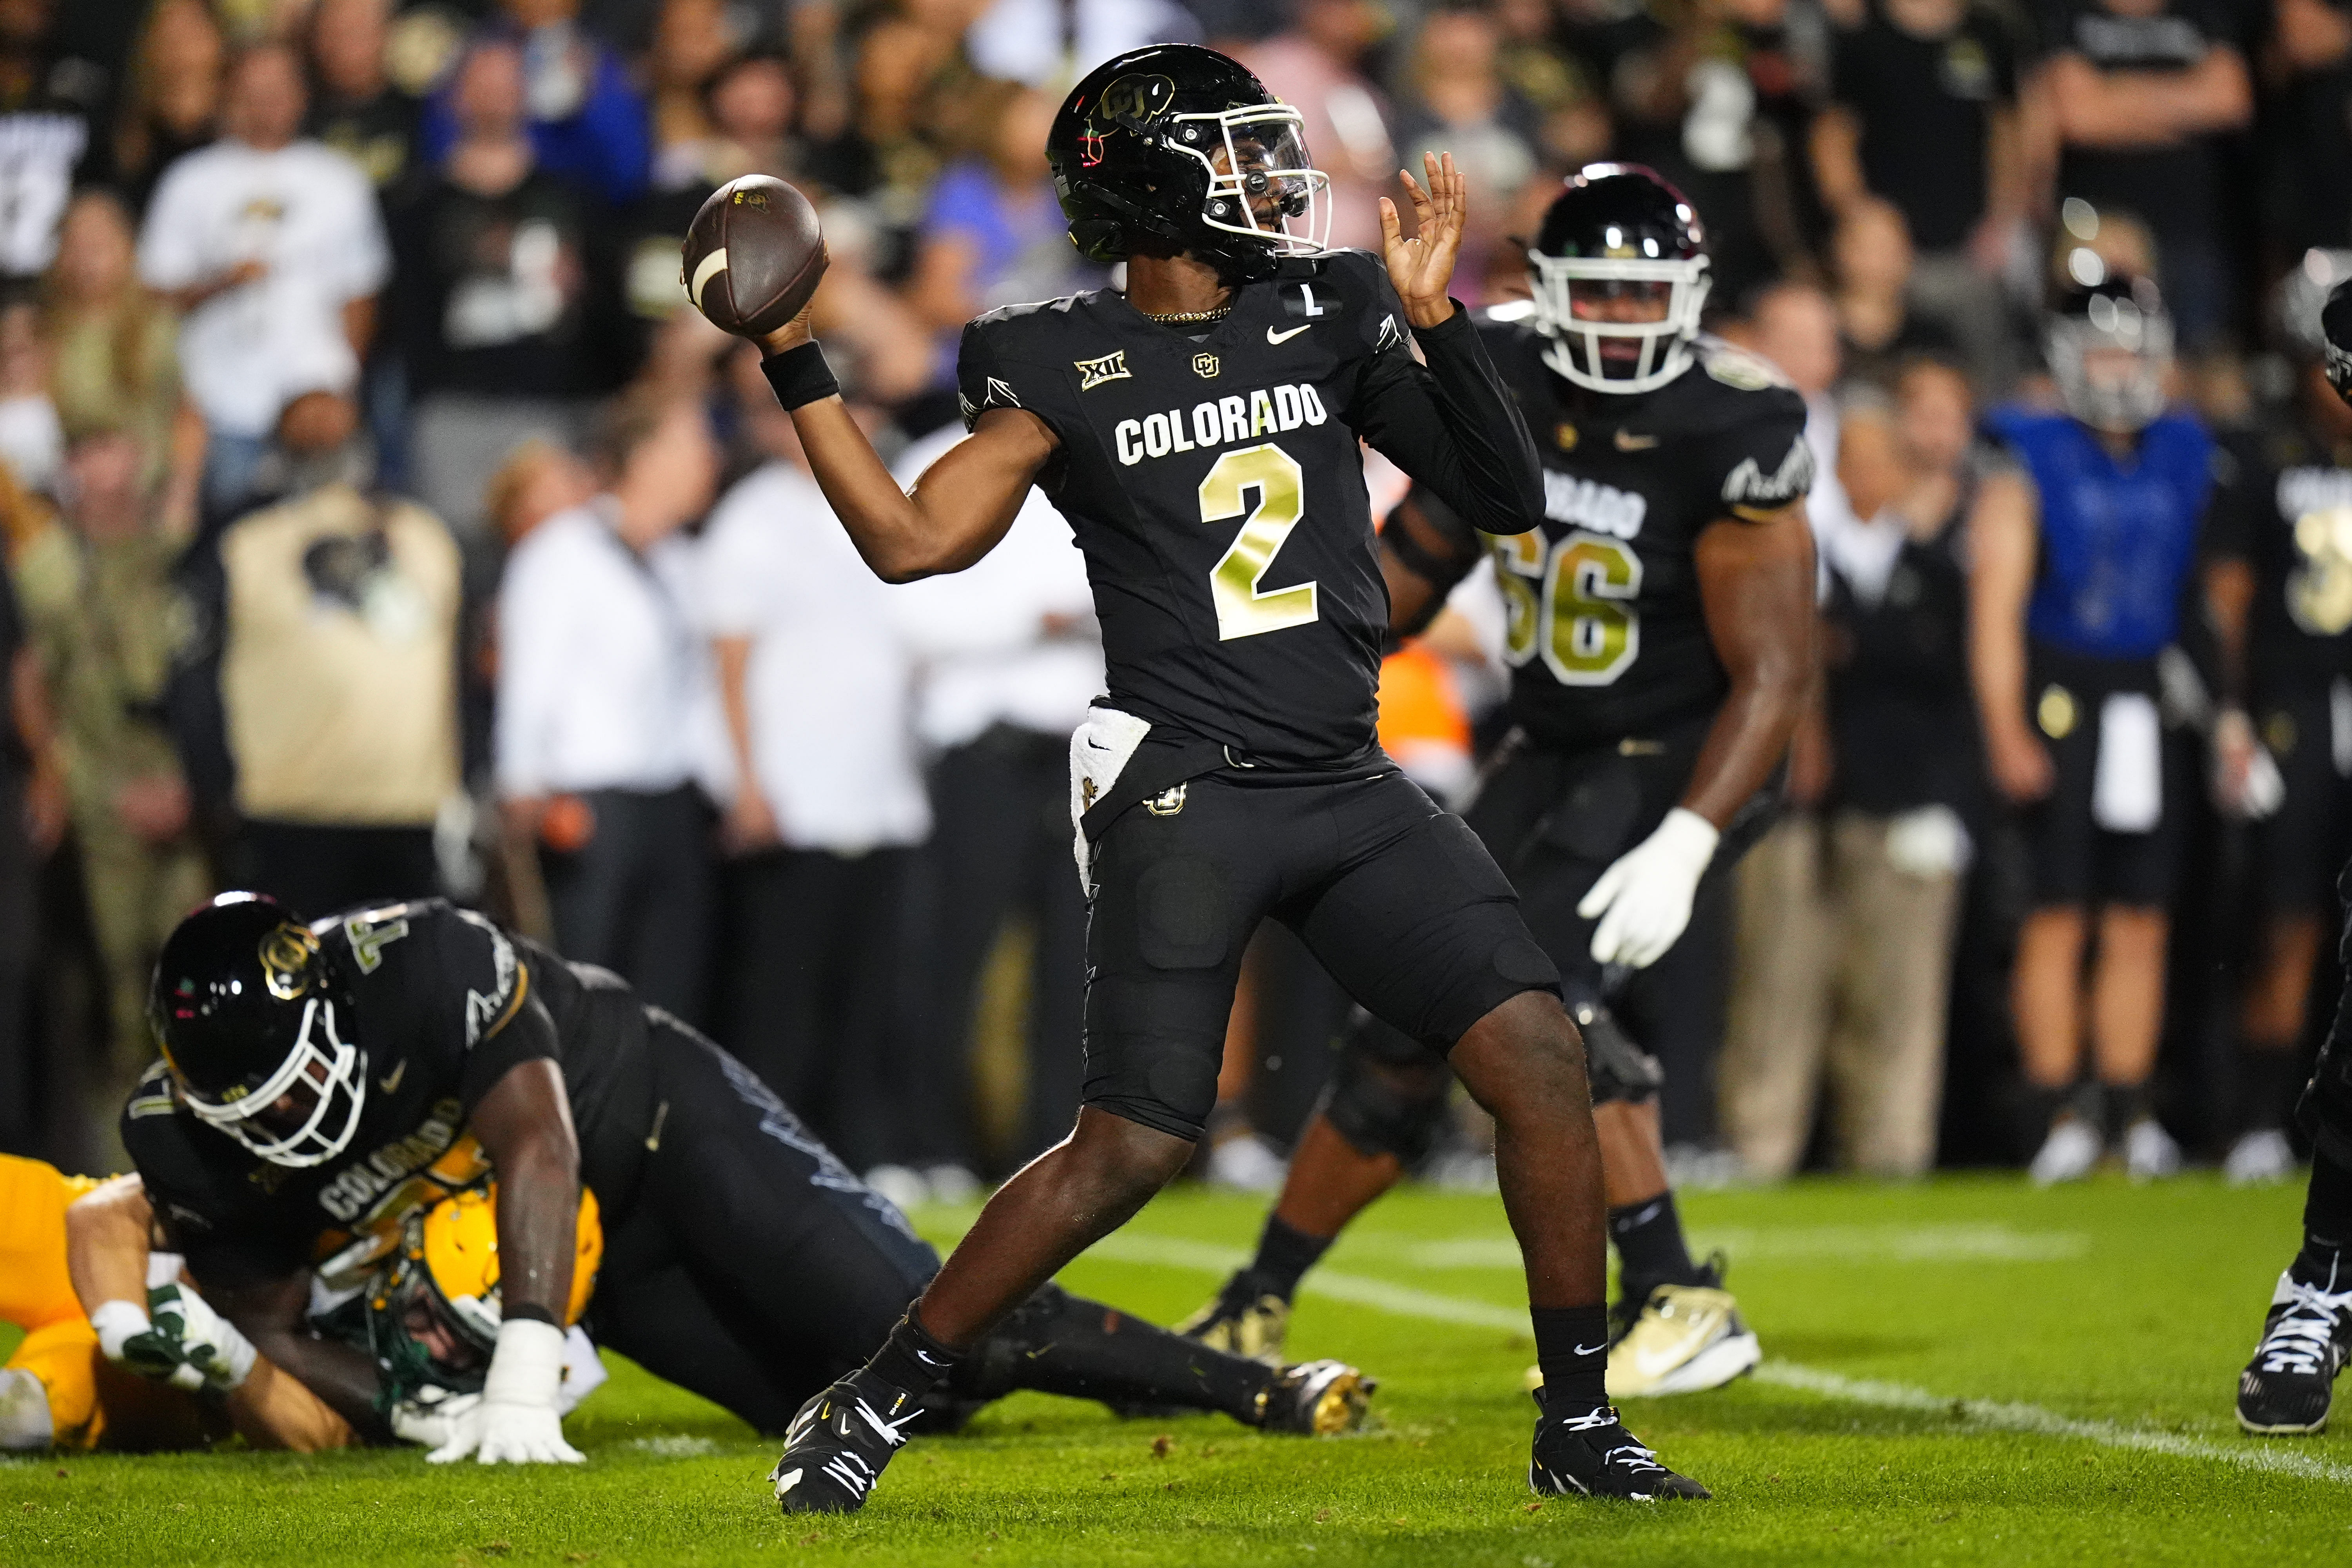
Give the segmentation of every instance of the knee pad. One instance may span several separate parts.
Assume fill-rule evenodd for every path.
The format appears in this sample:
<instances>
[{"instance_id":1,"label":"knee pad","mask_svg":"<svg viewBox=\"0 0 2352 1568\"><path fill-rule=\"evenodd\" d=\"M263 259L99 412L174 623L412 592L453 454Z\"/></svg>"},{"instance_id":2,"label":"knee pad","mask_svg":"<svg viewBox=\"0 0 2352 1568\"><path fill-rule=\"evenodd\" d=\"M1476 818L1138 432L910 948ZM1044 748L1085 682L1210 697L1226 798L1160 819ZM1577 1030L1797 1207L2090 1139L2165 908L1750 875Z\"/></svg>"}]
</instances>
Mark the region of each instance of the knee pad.
<instances>
[{"instance_id":1,"label":"knee pad","mask_svg":"<svg viewBox=\"0 0 2352 1568\"><path fill-rule=\"evenodd\" d=\"M1444 1123L1452 1075L1441 1057L1385 1025L1362 1016L1342 1044L1339 1062L1318 1108L1353 1148L1367 1155L1392 1154L1409 1167L1426 1156Z\"/></svg>"},{"instance_id":2,"label":"knee pad","mask_svg":"<svg viewBox=\"0 0 2352 1568\"><path fill-rule=\"evenodd\" d=\"M1640 1105L1655 1098L1663 1084L1663 1068L1654 1057L1639 1047L1599 995L1571 984L1567 986L1566 1008L1583 1038L1592 1102L1598 1105L1619 1101Z\"/></svg>"}]
</instances>

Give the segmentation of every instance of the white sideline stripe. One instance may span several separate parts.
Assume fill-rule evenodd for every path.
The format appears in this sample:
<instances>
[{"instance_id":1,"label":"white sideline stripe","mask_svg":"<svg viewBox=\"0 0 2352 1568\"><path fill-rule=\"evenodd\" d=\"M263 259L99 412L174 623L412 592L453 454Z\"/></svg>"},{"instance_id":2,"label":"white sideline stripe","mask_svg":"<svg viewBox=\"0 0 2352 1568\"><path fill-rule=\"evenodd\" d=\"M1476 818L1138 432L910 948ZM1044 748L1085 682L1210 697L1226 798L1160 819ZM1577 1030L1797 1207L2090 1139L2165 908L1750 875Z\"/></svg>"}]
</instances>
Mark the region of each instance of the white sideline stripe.
<instances>
[{"instance_id":1,"label":"white sideline stripe","mask_svg":"<svg viewBox=\"0 0 2352 1568\"><path fill-rule=\"evenodd\" d=\"M2105 1421L2071 1418L2037 1405L1977 1399L1958 1400L1908 1385L1856 1378L1787 1362L1767 1361L1753 1374L1758 1380L1841 1402L1951 1417L1972 1427L2051 1436L2343 1484L2352 1484L2352 1466L2315 1458L2250 1438L2241 1447ZM1302 1286L1305 1292L1408 1317L1526 1333L1528 1326L1525 1310L1423 1291L1364 1276L1318 1269ZM1173 1237L1116 1232L1087 1253L1112 1261L1226 1274L1249 1260L1244 1249Z\"/></svg>"}]
</instances>

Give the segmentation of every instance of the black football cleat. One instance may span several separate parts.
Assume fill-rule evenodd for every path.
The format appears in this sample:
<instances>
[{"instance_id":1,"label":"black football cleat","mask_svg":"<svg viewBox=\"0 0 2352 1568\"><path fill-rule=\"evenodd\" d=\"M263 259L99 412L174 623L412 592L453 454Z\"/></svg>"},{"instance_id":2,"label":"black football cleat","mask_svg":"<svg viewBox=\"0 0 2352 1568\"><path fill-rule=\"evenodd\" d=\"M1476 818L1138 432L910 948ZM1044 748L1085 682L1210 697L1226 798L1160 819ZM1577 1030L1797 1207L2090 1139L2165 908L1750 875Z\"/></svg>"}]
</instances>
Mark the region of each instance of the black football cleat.
<instances>
[{"instance_id":1,"label":"black football cleat","mask_svg":"<svg viewBox=\"0 0 2352 1568\"><path fill-rule=\"evenodd\" d=\"M1530 1489L1543 1495L1612 1498L1647 1502L1680 1499L1705 1500L1713 1495L1705 1487L1662 1466L1651 1451L1624 1428L1614 1407L1605 1405L1580 1414L1554 1414L1546 1407L1540 1389L1535 1396L1542 1413L1536 1426L1528 1473Z\"/></svg>"},{"instance_id":2,"label":"black football cleat","mask_svg":"<svg viewBox=\"0 0 2352 1568\"><path fill-rule=\"evenodd\" d=\"M809 1400L799 1409L787 1428L785 1448L769 1477L783 1513L852 1512L861 1509L893 1452L906 1441L906 1428L924 1414L922 1402L859 1368Z\"/></svg>"},{"instance_id":3,"label":"black football cleat","mask_svg":"<svg viewBox=\"0 0 2352 1568\"><path fill-rule=\"evenodd\" d=\"M2334 1291L2294 1280L2290 1273L2281 1275L2257 1349L2241 1377L2236 1405L2238 1423L2249 1434L2270 1436L2316 1434L2327 1426L2335 1377L2352 1358L2352 1290Z\"/></svg>"},{"instance_id":4,"label":"black football cleat","mask_svg":"<svg viewBox=\"0 0 2352 1568\"><path fill-rule=\"evenodd\" d=\"M1254 1424L1262 1430L1313 1436L1337 1436L1358 1429L1365 1418L1368 1401L1378 1383L1341 1362L1326 1359L1284 1367L1257 1397L1258 1418Z\"/></svg>"}]
</instances>

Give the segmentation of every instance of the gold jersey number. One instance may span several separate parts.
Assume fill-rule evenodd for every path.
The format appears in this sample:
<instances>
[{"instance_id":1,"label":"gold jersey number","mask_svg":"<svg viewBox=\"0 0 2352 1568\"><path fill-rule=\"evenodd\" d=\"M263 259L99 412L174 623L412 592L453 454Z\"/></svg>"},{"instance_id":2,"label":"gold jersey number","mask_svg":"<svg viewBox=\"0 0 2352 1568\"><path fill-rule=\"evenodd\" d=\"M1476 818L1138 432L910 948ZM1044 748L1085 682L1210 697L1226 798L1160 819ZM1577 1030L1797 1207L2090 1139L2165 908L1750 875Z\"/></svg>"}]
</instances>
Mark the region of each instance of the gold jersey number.
<instances>
[{"instance_id":1,"label":"gold jersey number","mask_svg":"<svg viewBox=\"0 0 2352 1568\"><path fill-rule=\"evenodd\" d=\"M1639 657L1640 622L1635 604L1643 579L1643 563L1632 549L1620 541L1580 530L1554 542L1532 531L1490 541L1507 610L1505 657L1515 668L1538 655L1562 685L1596 686L1612 684Z\"/></svg>"},{"instance_id":2,"label":"gold jersey number","mask_svg":"<svg viewBox=\"0 0 2352 1568\"><path fill-rule=\"evenodd\" d=\"M1220 457L1198 487L1202 522L1210 525L1244 516L1239 533L1211 572L1211 588L1222 640L1231 640L1312 623L1318 617L1317 584L1310 582L1269 591L1260 586L1275 558L1303 515L1303 471L1297 462L1278 447L1270 443L1227 452ZM1255 505L1246 504L1245 491L1256 491Z\"/></svg>"},{"instance_id":3,"label":"gold jersey number","mask_svg":"<svg viewBox=\"0 0 2352 1568\"><path fill-rule=\"evenodd\" d=\"M2294 622L2307 634L2332 637L2352 627L2352 507L2338 506L2305 513L2294 523L2294 539L2302 561L2290 574L2286 586L2287 605Z\"/></svg>"}]
</instances>

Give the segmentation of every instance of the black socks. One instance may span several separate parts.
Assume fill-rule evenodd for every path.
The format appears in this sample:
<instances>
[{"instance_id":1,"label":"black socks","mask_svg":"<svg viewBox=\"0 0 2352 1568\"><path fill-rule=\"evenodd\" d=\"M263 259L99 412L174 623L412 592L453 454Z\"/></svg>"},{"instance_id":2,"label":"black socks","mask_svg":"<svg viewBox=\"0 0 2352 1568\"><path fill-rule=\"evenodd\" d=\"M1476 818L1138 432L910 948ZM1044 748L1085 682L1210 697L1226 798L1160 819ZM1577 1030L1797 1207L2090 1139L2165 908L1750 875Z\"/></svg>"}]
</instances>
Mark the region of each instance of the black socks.
<instances>
[{"instance_id":1,"label":"black socks","mask_svg":"<svg viewBox=\"0 0 2352 1568\"><path fill-rule=\"evenodd\" d=\"M2315 1150L2304 1220L2305 1242L2289 1272L2296 1281L2336 1291L2352 1289L2352 1170L2332 1160L2324 1151Z\"/></svg>"},{"instance_id":2,"label":"black socks","mask_svg":"<svg viewBox=\"0 0 2352 1568\"><path fill-rule=\"evenodd\" d=\"M1315 1237L1295 1228L1270 1213L1263 1229L1256 1254L1248 1270L1263 1292L1275 1294L1286 1303L1292 1300L1305 1273L1318 1262L1336 1238Z\"/></svg>"},{"instance_id":3,"label":"black socks","mask_svg":"<svg viewBox=\"0 0 2352 1568\"><path fill-rule=\"evenodd\" d=\"M988 1336L959 1374L954 1393L982 1401L1022 1388L1103 1402L1117 1409L1173 1407L1220 1411L1255 1426L1260 1417L1256 1400L1278 1373L1259 1363L1205 1350L1197 1343L1048 1283Z\"/></svg>"},{"instance_id":4,"label":"black socks","mask_svg":"<svg viewBox=\"0 0 2352 1568\"><path fill-rule=\"evenodd\" d=\"M945 1382L965 1357L932 1337L917 1321L914 1307L909 1307L878 1352L871 1359L866 1369L885 1383L919 1397L929 1394Z\"/></svg>"},{"instance_id":5,"label":"black socks","mask_svg":"<svg viewBox=\"0 0 2352 1568\"><path fill-rule=\"evenodd\" d=\"M2301 1087L2302 1059L2293 1048L2258 1048L2242 1045L2238 1053L2241 1092L2240 1125L2247 1132L2283 1129L2294 1092Z\"/></svg>"},{"instance_id":6,"label":"black socks","mask_svg":"<svg viewBox=\"0 0 2352 1568\"><path fill-rule=\"evenodd\" d=\"M1706 1276L1690 1257L1672 1191L1650 1199L1609 1210L1607 1217L1608 1237L1619 1252L1621 1289L1630 1280L1644 1291L1659 1284L1697 1284Z\"/></svg>"},{"instance_id":7,"label":"black socks","mask_svg":"<svg viewBox=\"0 0 2352 1568\"><path fill-rule=\"evenodd\" d=\"M1608 1403L1605 1383L1610 1336L1606 1307L1597 1304L1582 1307L1530 1309L1544 1392L1543 1405L1547 1415L1581 1415Z\"/></svg>"}]
</instances>

